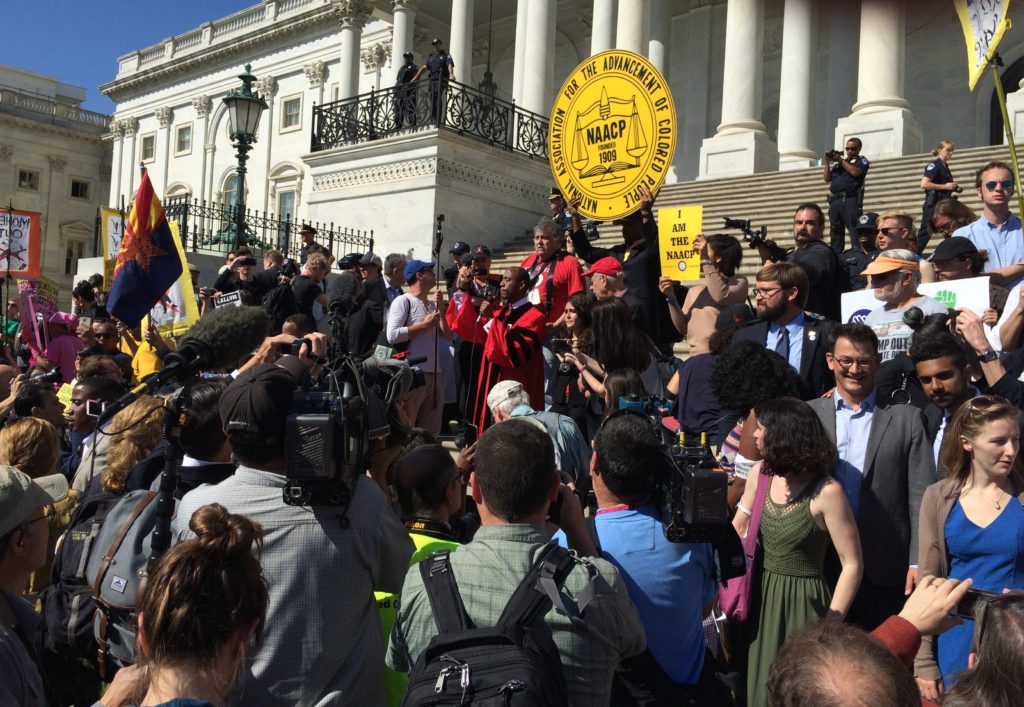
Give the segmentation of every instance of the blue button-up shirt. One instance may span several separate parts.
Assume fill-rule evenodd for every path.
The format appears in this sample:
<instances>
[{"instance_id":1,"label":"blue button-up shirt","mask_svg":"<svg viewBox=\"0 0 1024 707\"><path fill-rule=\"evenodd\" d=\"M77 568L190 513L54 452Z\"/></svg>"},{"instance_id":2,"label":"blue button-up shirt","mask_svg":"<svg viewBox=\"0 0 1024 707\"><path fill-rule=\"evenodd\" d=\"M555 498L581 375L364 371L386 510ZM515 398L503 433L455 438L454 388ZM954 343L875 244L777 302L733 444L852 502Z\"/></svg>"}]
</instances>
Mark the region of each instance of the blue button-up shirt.
<instances>
[{"instance_id":1,"label":"blue button-up shirt","mask_svg":"<svg viewBox=\"0 0 1024 707\"><path fill-rule=\"evenodd\" d=\"M1003 225L993 224L983 216L976 221L955 231L953 235L966 237L980 250L988 250L989 257L984 266L984 273L1010 266L1024 261L1024 236L1021 219L1015 215L1011 215ZM1024 277L1019 277L1004 286L1010 290L1024 282Z\"/></svg>"},{"instance_id":2,"label":"blue button-up shirt","mask_svg":"<svg viewBox=\"0 0 1024 707\"><path fill-rule=\"evenodd\" d=\"M801 312L785 326L789 333L789 364L799 374L801 370L803 339L803 332L805 320L805 315ZM766 348L772 351L776 351L782 327L773 321L769 326L766 341Z\"/></svg>"},{"instance_id":3,"label":"blue button-up shirt","mask_svg":"<svg viewBox=\"0 0 1024 707\"><path fill-rule=\"evenodd\" d=\"M864 472L866 448L875 407L876 395L874 391L860 404L860 409L856 410L844 399L840 396L838 390L833 393L836 416L836 443L839 457L836 467L836 477L844 489L855 516L857 515Z\"/></svg>"}]
</instances>

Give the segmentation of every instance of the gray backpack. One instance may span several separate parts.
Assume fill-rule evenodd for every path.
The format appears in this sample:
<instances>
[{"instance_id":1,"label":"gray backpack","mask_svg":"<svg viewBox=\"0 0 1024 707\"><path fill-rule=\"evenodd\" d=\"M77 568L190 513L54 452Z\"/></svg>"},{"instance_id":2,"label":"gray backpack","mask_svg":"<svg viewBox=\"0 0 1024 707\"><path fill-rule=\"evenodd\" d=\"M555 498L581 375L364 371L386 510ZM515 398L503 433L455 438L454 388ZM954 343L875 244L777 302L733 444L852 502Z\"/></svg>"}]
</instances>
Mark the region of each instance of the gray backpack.
<instances>
[{"instance_id":1,"label":"gray backpack","mask_svg":"<svg viewBox=\"0 0 1024 707\"><path fill-rule=\"evenodd\" d=\"M109 512L90 550L86 570L86 577L96 603L94 628L98 646L98 661L101 677L109 681L117 668L133 664L135 660L136 599L143 581L150 552L150 540L156 523L157 495L154 491L139 490L126 493Z\"/></svg>"}]
</instances>

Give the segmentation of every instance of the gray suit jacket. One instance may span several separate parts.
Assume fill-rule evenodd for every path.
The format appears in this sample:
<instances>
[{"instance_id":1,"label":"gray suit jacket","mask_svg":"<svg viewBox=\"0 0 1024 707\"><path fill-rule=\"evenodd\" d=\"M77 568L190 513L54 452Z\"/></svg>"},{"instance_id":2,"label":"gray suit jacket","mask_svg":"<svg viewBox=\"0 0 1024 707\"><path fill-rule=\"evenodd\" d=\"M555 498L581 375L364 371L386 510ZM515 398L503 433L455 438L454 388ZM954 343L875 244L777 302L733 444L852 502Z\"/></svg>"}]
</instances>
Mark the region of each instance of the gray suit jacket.
<instances>
[{"instance_id":1,"label":"gray suit jacket","mask_svg":"<svg viewBox=\"0 0 1024 707\"><path fill-rule=\"evenodd\" d=\"M866 449L858 521L866 579L878 586L903 586L909 564L916 563L918 556L918 514L925 489L937 480L934 462L919 410L906 404L885 408L874 408ZM822 422L833 444L836 439L836 418L834 397L813 399L809 403Z\"/></svg>"},{"instance_id":2,"label":"gray suit jacket","mask_svg":"<svg viewBox=\"0 0 1024 707\"><path fill-rule=\"evenodd\" d=\"M95 441L91 449L84 454L73 478L71 487L83 495L93 478L102 475L107 466L107 453L111 438L109 434L99 434L94 432Z\"/></svg>"}]
</instances>

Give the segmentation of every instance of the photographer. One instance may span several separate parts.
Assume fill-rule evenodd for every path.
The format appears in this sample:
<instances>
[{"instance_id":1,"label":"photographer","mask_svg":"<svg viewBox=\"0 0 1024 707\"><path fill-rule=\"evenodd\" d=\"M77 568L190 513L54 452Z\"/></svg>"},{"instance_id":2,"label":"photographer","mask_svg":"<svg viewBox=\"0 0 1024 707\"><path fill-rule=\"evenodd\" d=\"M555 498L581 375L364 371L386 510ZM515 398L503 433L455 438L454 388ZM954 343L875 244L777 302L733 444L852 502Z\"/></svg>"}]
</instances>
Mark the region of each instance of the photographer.
<instances>
[{"instance_id":1,"label":"photographer","mask_svg":"<svg viewBox=\"0 0 1024 707\"><path fill-rule=\"evenodd\" d=\"M857 218L859 218L865 180L869 165L868 160L859 154L863 144L859 138L851 137L845 143L846 156L837 150L829 150L824 153L823 166L823 180L830 185L829 212L831 248L837 256L844 251L844 239L846 231L855 238Z\"/></svg>"},{"instance_id":2,"label":"photographer","mask_svg":"<svg viewBox=\"0 0 1024 707\"><path fill-rule=\"evenodd\" d=\"M592 532L601 557L613 564L625 580L627 590L638 611L647 637L648 651L622 664L612 691L616 704L654 704L659 705L720 704L711 688L712 674L704 670L706 647L702 623L717 595L713 549L710 543L672 543L665 538L659 510L652 500L656 474L668 462L650 420L640 414L622 411L610 414L595 437L590 471L599 510L592 520Z\"/></svg>"},{"instance_id":3,"label":"photographer","mask_svg":"<svg viewBox=\"0 0 1024 707\"><path fill-rule=\"evenodd\" d=\"M332 506L301 507L284 504L286 422L301 375L326 351L326 338L311 334L312 351L303 343L298 357L286 356L273 363L262 363L240 374L221 395L219 409L232 454L240 466L234 475L217 485L200 487L181 499L175 521L175 533L185 538L191 535L183 525L200 506L220 502L229 512L247 516L262 525L266 533L261 560L271 596L263 644L247 659L243 676L246 703L269 706L305 704L366 705L384 703L382 633L373 598L373 590L398 592L414 546L396 516L389 510L382 490L370 479L357 474L348 510Z\"/></svg>"}]
</instances>

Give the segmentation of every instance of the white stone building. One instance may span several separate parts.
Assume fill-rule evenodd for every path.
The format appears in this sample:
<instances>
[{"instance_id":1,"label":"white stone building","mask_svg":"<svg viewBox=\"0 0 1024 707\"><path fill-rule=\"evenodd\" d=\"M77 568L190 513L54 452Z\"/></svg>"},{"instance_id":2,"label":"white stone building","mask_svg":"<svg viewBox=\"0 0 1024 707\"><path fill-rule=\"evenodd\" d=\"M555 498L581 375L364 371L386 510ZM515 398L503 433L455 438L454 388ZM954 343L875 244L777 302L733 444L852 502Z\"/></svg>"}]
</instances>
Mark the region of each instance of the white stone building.
<instances>
[{"instance_id":1,"label":"white stone building","mask_svg":"<svg viewBox=\"0 0 1024 707\"><path fill-rule=\"evenodd\" d=\"M79 259L93 255L95 226L98 207L108 203L110 184L110 145L103 141L111 116L80 109L86 95L86 89L62 83L59 79L0 64L0 206L42 213L41 274L55 281L65 291L70 290Z\"/></svg>"},{"instance_id":2,"label":"white stone building","mask_svg":"<svg viewBox=\"0 0 1024 707\"><path fill-rule=\"evenodd\" d=\"M964 41L951 2L930 0L868 0L837 2L798 0L264 0L235 14L119 58L116 77L101 89L116 102L110 200L128 199L138 181L137 163L148 163L158 193L225 202L233 199L235 160L221 98L236 86L243 64L249 63L268 104L248 166L245 203L251 208L375 232L378 253L413 248L417 257L427 257L436 213L446 213L445 239L499 244L524 232L543 212L551 175L529 132L535 125L527 110L545 116L564 76L586 56L615 46L643 53L667 76L677 107L679 143L669 180L678 181L808 167L850 135L862 136L865 155L872 159L927 151L941 138L963 147L1003 142L990 77L972 94L968 89ZM476 88L490 69L496 89L471 96L493 96L509 115L504 146L481 139L484 110L479 100L460 115L468 129L437 129L432 123L399 130L365 130L379 106L367 98L372 89L386 100L405 50L422 63L435 35L445 40L455 62L456 81ZM1003 84L1013 92L1024 75L1024 39L1010 30L1002 42ZM331 105L317 116L314 107L359 95L360 119ZM335 139L327 140L315 123L331 125ZM1020 26L1024 11L1013 4L1010 15ZM361 126L347 134L346 118Z\"/></svg>"}]
</instances>

